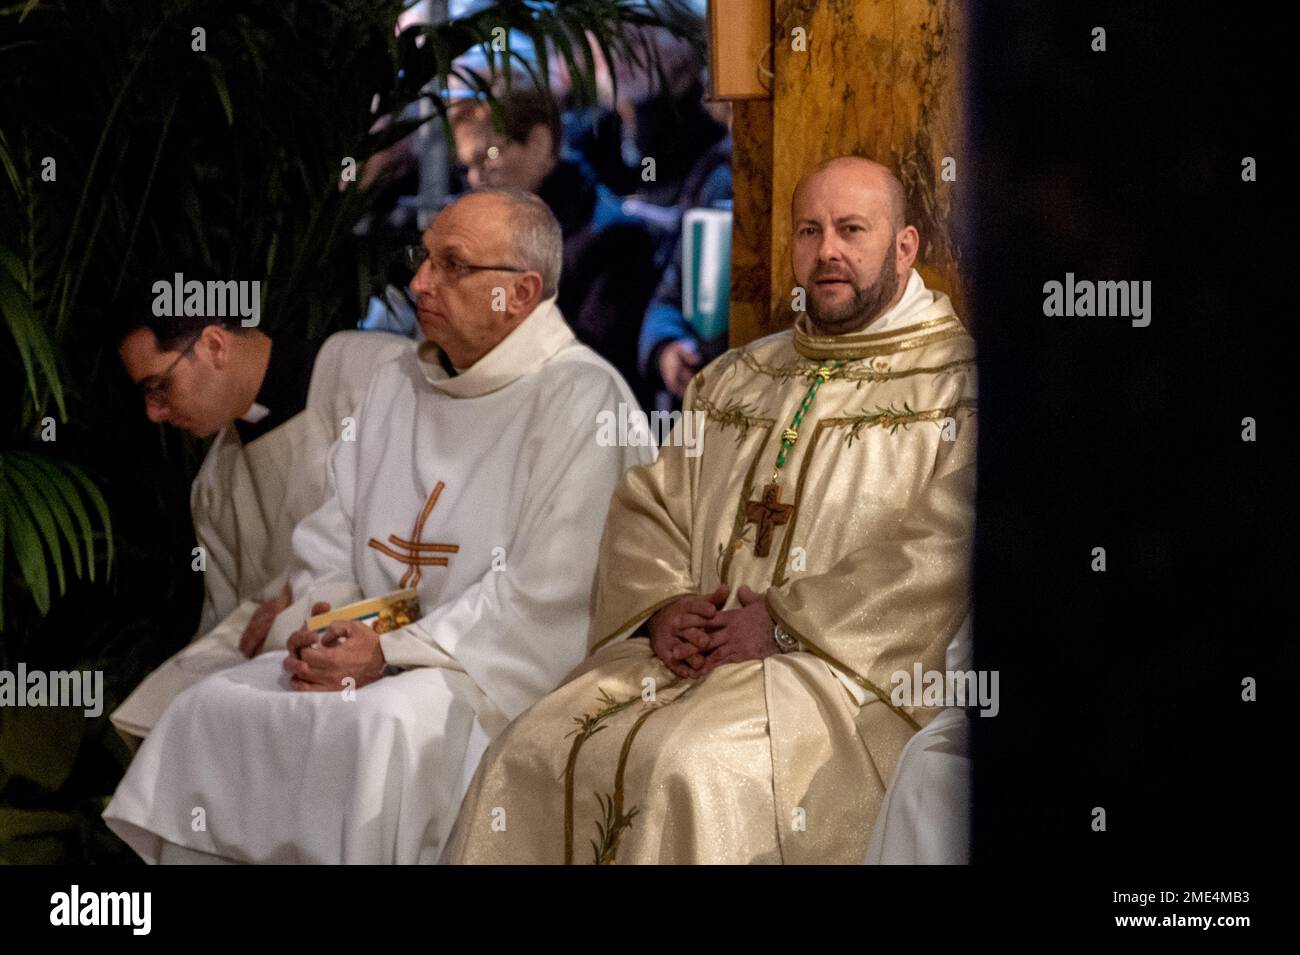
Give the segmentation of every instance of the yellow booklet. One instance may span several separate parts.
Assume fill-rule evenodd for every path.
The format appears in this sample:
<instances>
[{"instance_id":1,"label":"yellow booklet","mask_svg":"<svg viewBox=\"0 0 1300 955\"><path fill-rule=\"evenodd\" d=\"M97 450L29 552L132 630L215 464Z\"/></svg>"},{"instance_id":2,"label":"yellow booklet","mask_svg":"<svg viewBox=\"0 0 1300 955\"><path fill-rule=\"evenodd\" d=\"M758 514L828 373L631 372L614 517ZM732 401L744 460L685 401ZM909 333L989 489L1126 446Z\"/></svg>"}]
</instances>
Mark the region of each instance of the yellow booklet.
<instances>
[{"instance_id":1,"label":"yellow booklet","mask_svg":"<svg viewBox=\"0 0 1300 955\"><path fill-rule=\"evenodd\" d=\"M418 597L415 589L405 589L379 597L359 601L310 617L306 624L308 629L317 632L325 631L331 623L341 620L354 620L368 625L379 634L390 632L419 619L421 615Z\"/></svg>"}]
</instances>

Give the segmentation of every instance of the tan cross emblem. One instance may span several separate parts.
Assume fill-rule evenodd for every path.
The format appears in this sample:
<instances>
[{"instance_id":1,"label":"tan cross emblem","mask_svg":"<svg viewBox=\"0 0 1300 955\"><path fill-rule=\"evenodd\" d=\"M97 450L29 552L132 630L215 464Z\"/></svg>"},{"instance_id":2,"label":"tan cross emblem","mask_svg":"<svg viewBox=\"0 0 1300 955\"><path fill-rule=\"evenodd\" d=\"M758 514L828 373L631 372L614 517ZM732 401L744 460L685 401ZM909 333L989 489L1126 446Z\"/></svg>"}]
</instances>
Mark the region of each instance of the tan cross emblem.
<instances>
[{"instance_id":1,"label":"tan cross emblem","mask_svg":"<svg viewBox=\"0 0 1300 955\"><path fill-rule=\"evenodd\" d=\"M400 588L416 587L421 579L421 568L427 566L448 566L450 558L431 554L456 554L459 550L458 544L422 543L420 539L425 524L445 486L440 480L429 495L417 520L410 541L390 534L387 541L406 552L401 554L373 537L369 539L368 546L408 566L400 581Z\"/></svg>"}]
</instances>

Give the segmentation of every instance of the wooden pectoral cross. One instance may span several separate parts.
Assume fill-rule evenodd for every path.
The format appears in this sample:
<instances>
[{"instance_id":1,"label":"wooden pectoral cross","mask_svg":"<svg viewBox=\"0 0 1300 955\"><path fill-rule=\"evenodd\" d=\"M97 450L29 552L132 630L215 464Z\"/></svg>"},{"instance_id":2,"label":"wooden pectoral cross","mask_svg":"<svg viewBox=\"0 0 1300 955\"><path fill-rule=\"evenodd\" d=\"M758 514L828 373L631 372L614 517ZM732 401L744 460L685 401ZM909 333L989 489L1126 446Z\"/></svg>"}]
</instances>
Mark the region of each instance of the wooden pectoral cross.
<instances>
[{"instance_id":1,"label":"wooden pectoral cross","mask_svg":"<svg viewBox=\"0 0 1300 955\"><path fill-rule=\"evenodd\" d=\"M794 505L780 503L780 485L774 482L764 487L762 500L746 502L747 523L753 522L757 523L757 536L754 553L763 558L769 555L774 531L777 526L786 524L790 521Z\"/></svg>"}]
</instances>

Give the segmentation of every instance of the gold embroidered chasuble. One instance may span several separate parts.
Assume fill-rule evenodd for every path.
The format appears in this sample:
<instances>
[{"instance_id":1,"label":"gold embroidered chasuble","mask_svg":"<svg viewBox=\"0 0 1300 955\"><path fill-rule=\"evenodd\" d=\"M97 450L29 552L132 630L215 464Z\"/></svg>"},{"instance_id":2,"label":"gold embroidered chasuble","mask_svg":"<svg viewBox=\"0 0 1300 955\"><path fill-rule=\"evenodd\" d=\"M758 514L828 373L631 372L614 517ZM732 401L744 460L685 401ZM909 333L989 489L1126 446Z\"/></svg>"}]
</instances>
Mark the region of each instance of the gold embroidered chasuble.
<instances>
[{"instance_id":1,"label":"gold embroidered chasuble","mask_svg":"<svg viewBox=\"0 0 1300 955\"><path fill-rule=\"evenodd\" d=\"M976 380L973 344L944 295L937 295L901 328L833 337L814 337L801 325L725 354L692 380L684 408L705 413L703 452L693 457L669 440L655 463L630 469L614 493L599 554L589 657L561 688L541 700L497 737L478 768L448 848L454 862L794 862L861 863L887 783L905 743L939 711L890 703L891 674L914 667L942 671L948 645L968 612L969 556L974 517ZM740 584L765 592L770 614L803 644L800 651L720 667L701 680L679 679L652 654L642 626L657 609L688 593L711 593L723 580L731 586L730 608ZM820 368L842 362L820 386L780 473L781 501L794 507L783 524L773 527L767 556L757 556L754 501L762 501L783 436Z\"/></svg>"}]
</instances>

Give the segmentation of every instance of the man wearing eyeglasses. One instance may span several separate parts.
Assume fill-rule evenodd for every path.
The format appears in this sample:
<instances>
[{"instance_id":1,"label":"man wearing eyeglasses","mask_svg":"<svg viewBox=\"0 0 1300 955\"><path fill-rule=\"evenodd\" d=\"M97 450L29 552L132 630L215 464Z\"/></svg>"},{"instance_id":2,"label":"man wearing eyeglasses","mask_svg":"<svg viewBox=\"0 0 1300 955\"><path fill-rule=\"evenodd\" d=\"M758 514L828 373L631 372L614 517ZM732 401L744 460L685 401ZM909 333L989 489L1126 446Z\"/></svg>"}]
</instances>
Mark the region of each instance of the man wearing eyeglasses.
<instances>
[{"instance_id":1,"label":"man wearing eyeglasses","mask_svg":"<svg viewBox=\"0 0 1300 955\"><path fill-rule=\"evenodd\" d=\"M622 201L597 179L585 162L565 149L560 118L547 97L520 85L496 97L503 125L499 133L493 124L493 113L484 102L462 101L451 112L457 158L469 187L513 188L537 194L546 204L561 226L564 241L562 274L556 301L577 338L613 364L629 383L641 404L650 407L654 392L644 387L637 364L637 338L642 316L661 275L655 260L655 241L644 223L623 212Z\"/></svg>"},{"instance_id":2,"label":"man wearing eyeglasses","mask_svg":"<svg viewBox=\"0 0 1300 955\"><path fill-rule=\"evenodd\" d=\"M139 387L147 417L204 438L214 438L191 489L191 510L200 549L194 564L204 575L204 604L195 641L145 679L110 718L127 738L145 737L177 693L211 671L236 664L260 651L274 616L287 605L286 582L293 525L323 503L326 454L358 407L375 367L415 347L409 340L379 332L341 332L320 342L270 337L255 328L243 328L240 316L155 316L153 279L135 285L121 301L125 310L117 348L128 375ZM191 269L180 272L194 281L202 274Z\"/></svg>"},{"instance_id":3,"label":"man wearing eyeglasses","mask_svg":"<svg viewBox=\"0 0 1300 955\"><path fill-rule=\"evenodd\" d=\"M627 468L653 460L652 448L602 440L599 420L636 400L615 369L576 339L555 302L563 252L560 225L539 197L515 190L487 190L462 197L441 212L410 254L419 325L426 339L416 351L378 368L357 417L355 441L339 440L330 454L326 502L293 531L292 606L280 613L266 642L286 652L268 653L199 682L162 716L104 814L110 826L146 859L167 861L195 852L248 862L367 863L436 861L468 781L493 734L562 681L583 660L596 556L611 494ZM415 618L373 628L353 618L309 630L307 617L404 591L416 591ZM204 828L189 825L194 805L204 807Z\"/></svg>"}]
</instances>

